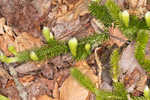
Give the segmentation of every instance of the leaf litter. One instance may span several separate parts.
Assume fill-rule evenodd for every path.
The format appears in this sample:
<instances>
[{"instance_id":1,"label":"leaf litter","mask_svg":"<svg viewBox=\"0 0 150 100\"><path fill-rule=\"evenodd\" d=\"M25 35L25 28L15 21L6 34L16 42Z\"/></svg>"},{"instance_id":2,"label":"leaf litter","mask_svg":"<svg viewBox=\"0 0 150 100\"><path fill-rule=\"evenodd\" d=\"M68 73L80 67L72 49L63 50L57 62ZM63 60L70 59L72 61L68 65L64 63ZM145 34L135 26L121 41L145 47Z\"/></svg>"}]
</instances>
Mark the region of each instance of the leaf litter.
<instances>
[{"instance_id":1,"label":"leaf litter","mask_svg":"<svg viewBox=\"0 0 150 100\"><path fill-rule=\"evenodd\" d=\"M21 64L17 64L14 68L16 70L19 81L23 86L28 94L28 100L95 100L95 95L86 89L81 86L70 74L69 69L71 67L75 67L88 76L94 83L98 88L105 90L112 91L112 81L110 73L110 65L109 63L110 59L110 55L114 48L122 47L120 62L119 60L120 71L119 80L124 83L127 90L129 92L136 96L140 96L142 93L146 83L148 77L146 73L138 63L134 56L134 43L129 44L127 47L123 47L127 40L128 40L117 27L112 26L109 29L110 40L108 41L100 47L96 48L88 58L87 61L80 61L76 62L69 54L63 55L58 56L52 59L47 59L46 61L38 62L29 62ZM36 47L41 47L45 42L40 30L45 26L48 26L56 39L59 40L67 40L74 36L80 38L85 37L94 33L95 32L101 33L104 29L104 26L93 17L89 13L88 8L88 4L91 0L33 0L29 1L19 0L3 0L0 4L0 49L8 56L13 56L8 50L7 48L10 44L14 46L18 52L30 49ZM1 64L0 69L0 94L6 96L12 100L21 100L19 93L12 78L8 69L4 67L4 64ZM145 2L138 2L134 2L127 0L129 5L129 12L139 16L146 11L143 5L145 5ZM149 47L147 44L146 53L146 57L149 58ZM124 6L123 1L115 0L120 6ZM134 10L136 5L140 9ZM122 7L123 9L126 7ZM105 0L102 1L105 2Z\"/></svg>"}]
</instances>

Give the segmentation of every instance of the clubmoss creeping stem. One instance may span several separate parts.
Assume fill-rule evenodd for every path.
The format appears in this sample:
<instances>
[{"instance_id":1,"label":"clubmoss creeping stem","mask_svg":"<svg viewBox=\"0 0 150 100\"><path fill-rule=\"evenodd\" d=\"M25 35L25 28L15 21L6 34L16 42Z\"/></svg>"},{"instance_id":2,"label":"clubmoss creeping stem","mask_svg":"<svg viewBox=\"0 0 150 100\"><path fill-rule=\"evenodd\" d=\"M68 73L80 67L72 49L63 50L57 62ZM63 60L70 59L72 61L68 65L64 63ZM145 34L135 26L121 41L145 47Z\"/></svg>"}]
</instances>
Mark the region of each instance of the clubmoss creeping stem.
<instances>
[{"instance_id":1,"label":"clubmoss creeping stem","mask_svg":"<svg viewBox=\"0 0 150 100\"><path fill-rule=\"evenodd\" d=\"M2 51L0 51L0 61L7 63L7 64L10 63L18 62L18 57L8 57L4 55Z\"/></svg>"},{"instance_id":2,"label":"clubmoss creeping stem","mask_svg":"<svg viewBox=\"0 0 150 100\"><path fill-rule=\"evenodd\" d=\"M18 52L16 56L18 59L17 63L18 62L23 62L32 61L31 57L30 56L30 52L33 51L34 51L38 58L38 62L39 61L51 58L57 56L61 55L59 54L64 54L69 53L70 49L68 45L68 42L63 42L55 40L49 40L51 41L47 44L46 44L39 48L35 48L28 50L20 52ZM87 43L88 43L94 46L94 44L99 44L99 45L108 40L108 34L102 33L104 34L97 34L91 35L85 38L81 39L78 41L78 45L76 53L76 57L73 57L77 60L84 59L89 55L85 49L86 42Z\"/></svg>"},{"instance_id":3,"label":"clubmoss creeping stem","mask_svg":"<svg viewBox=\"0 0 150 100\"><path fill-rule=\"evenodd\" d=\"M12 45L8 45L8 49L12 54L17 55L17 53L16 48Z\"/></svg>"}]
</instances>

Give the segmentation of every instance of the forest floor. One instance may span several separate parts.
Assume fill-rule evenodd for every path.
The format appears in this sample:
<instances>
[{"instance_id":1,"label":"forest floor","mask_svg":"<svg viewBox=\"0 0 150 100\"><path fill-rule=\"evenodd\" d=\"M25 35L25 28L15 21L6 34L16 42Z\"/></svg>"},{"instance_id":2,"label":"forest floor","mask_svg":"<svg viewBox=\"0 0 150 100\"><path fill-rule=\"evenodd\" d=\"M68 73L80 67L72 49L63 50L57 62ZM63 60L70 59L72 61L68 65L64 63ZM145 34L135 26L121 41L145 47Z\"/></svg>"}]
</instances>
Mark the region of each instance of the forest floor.
<instances>
[{"instance_id":1,"label":"forest floor","mask_svg":"<svg viewBox=\"0 0 150 100\"><path fill-rule=\"evenodd\" d=\"M31 62L21 63L7 64L0 61L0 94L7 97L11 100L21 100L21 98L27 99L22 95L26 94L28 100L95 100L95 95L90 92L86 89L81 86L70 74L70 67L77 67L82 72L89 76L92 81L100 88L105 90L112 91L112 80L110 72L110 56L112 52L115 48L122 47L122 55L119 63L124 72L119 72L124 74L120 75L120 80L122 80L127 90L136 96L140 96L149 78L146 73L137 62L134 57L134 43L129 44L127 38L121 33L119 29L112 26L110 29L110 35L113 35L115 37L110 37L109 41L108 41L97 47L93 49L91 54L84 60L77 61L72 58L71 54L68 53L38 62L30 61ZM0 0L0 48L6 56L12 56L14 55L8 51L8 45L14 45L18 53L19 52L30 49L36 47L40 47L46 43L44 36L43 38L42 30L44 26L49 27L51 32L56 40L63 41L67 41L73 37L80 39L96 33L101 33L101 31L105 27L97 21L96 18L91 15L88 9L89 4L91 0ZM134 5L140 5L140 3L145 0L131 0L136 2L132 2L124 3L125 0L114 0L124 9L128 4L128 7L134 9ZM13 66L13 68L18 73L12 76L9 66ZM98 66L101 62L103 66L103 70L99 70L102 66ZM17 86L16 82L18 82L24 87ZM130 11L138 14L138 10L134 11ZM146 57L150 57L150 53L148 52ZM106 0L101 0L104 2ZM148 7L145 9L149 9Z\"/></svg>"}]
</instances>

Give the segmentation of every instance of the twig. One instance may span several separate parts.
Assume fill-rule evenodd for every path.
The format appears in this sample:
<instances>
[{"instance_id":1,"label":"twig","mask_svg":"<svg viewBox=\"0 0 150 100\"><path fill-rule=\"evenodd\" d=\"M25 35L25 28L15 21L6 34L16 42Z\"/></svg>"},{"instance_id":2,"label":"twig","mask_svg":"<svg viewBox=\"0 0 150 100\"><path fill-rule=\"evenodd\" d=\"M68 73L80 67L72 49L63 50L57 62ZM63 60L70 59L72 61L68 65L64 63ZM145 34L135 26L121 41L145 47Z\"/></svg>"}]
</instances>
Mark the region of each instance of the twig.
<instances>
[{"instance_id":1,"label":"twig","mask_svg":"<svg viewBox=\"0 0 150 100\"><path fill-rule=\"evenodd\" d=\"M18 78L17 73L13 66L9 64L10 65L7 65L9 69L10 73L12 76L15 83L17 89L19 93L19 97L20 96L22 100L27 100L28 95L27 94L27 93L24 88L22 84L20 83Z\"/></svg>"},{"instance_id":2,"label":"twig","mask_svg":"<svg viewBox=\"0 0 150 100\"><path fill-rule=\"evenodd\" d=\"M99 59L99 58L97 54L97 51L101 48L96 48L95 51L95 59L98 66L98 70L99 72L98 76L99 80L98 78L99 84L100 85L101 85L101 81L102 69L102 65L100 60ZM98 87L99 89L99 86Z\"/></svg>"}]
</instances>

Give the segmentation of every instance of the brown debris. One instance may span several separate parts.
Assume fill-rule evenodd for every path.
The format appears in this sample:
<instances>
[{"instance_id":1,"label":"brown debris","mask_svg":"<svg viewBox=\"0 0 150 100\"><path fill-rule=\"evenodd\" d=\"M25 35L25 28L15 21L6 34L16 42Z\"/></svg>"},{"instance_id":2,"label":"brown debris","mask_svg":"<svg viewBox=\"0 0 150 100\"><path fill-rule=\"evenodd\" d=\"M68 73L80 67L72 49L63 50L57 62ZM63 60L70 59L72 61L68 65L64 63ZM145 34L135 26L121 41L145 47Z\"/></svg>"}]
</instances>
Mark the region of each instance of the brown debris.
<instances>
[{"instance_id":1,"label":"brown debris","mask_svg":"<svg viewBox=\"0 0 150 100\"><path fill-rule=\"evenodd\" d=\"M29 34L25 32L21 33L23 34L15 33L12 28L4 24L5 23L5 19L3 18L1 18L0 21L0 26L2 30L0 30L1 33L0 34L2 34L0 37L0 47L3 52L8 56L12 54L8 51L7 47L8 49L8 45L12 45L16 48L17 52L18 52L29 49L35 47L40 47L42 44L41 40L36 38L35 38Z\"/></svg>"},{"instance_id":2,"label":"brown debris","mask_svg":"<svg viewBox=\"0 0 150 100\"><path fill-rule=\"evenodd\" d=\"M141 19L143 17L147 10L146 8L147 2L149 0L127 0L127 3L129 7L129 13L132 14L139 16Z\"/></svg>"},{"instance_id":3,"label":"brown debris","mask_svg":"<svg viewBox=\"0 0 150 100\"><path fill-rule=\"evenodd\" d=\"M120 28L114 27L113 23L111 28L109 28L110 38L111 36L110 41L110 43L113 44L115 43L116 44L120 47L128 40L122 33L119 29Z\"/></svg>"},{"instance_id":4,"label":"brown debris","mask_svg":"<svg viewBox=\"0 0 150 100\"><path fill-rule=\"evenodd\" d=\"M41 79L36 79L33 83L26 87L27 90L29 95L29 100L32 100L32 98L42 95L46 94L51 95L50 89L53 89L54 87L53 83L54 85L54 81L52 80L48 80L44 78L39 78Z\"/></svg>"},{"instance_id":5,"label":"brown debris","mask_svg":"<svg viewBox=\"0 0 150 100\"><path fill-rule=\"evenodd\" d=\"M34 71L37 71L43 68L44 67L44 63L42 62L34 63L36 62L26 62L28 63L21 64L21 65L16 67L15 69L18 73L23 74L27 74Z\"/></svg>"},{"instance_id":6,"label":"brown debris","mask_svg":"<svg viewBox=\"0 0 150 100\"><path fill-rule=\"evenodd\" d=\"M23 2L16 0L2 0L0 6L1 6L0 13L6 18L8 25L9 25L13 26L16 30L17 31L21 33L23 32L27 32L31 34L36 37L39 36L40 32L40 24L44 22L46 19L46 15L48 15L49 10L48 10L50 7L50 2L52 1L44 0L30 0L32 1L28 0Z\"/></svg>"},{"instance_id":7,"label":"brown debris","mask_svg":"<svg viewBox=\"0 0 150 100\"><path fill-rule=\"evenodd\" d=\"M25 87L26 85L27 84L28 84L35 79L35 77L31 75L27 75L21 78L19 78L20 83L24 85ZM6 88L11 87L9 86L14 86L15 84L13 80L9 80L7 83Z\"/></svg>"},{"instance_id":8,"label":"brown debris","mask_svg":"<svg viewBox=\"0 0 150 100\"><path fill-rule=\"evenodd\" d=\"M3 89L6 85L8 80L11 79L12 79L12 78L5 69L2 68L2 66L0 66L0 83L2 88L3 86Z\"/></svg>"}]
</instances>

